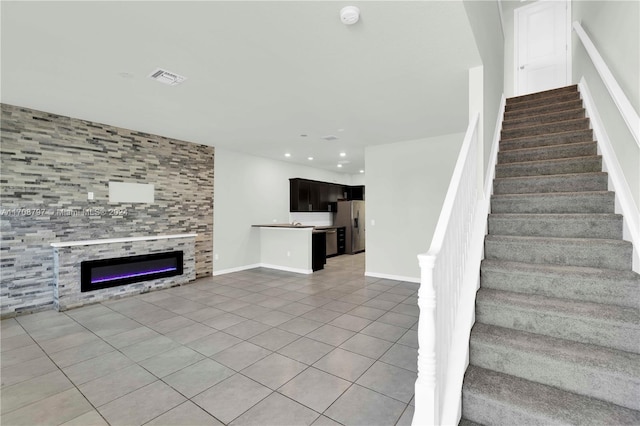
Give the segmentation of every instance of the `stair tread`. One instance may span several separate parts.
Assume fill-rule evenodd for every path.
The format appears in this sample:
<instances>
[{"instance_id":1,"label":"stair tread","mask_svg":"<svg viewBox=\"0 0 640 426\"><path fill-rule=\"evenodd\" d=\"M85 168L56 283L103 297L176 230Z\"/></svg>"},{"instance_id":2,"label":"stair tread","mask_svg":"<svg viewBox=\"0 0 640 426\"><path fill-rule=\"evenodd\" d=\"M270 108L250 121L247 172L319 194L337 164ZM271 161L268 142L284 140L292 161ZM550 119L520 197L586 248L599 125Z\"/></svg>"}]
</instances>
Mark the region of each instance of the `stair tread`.
<instances>
[{"instance_id":1,"label":"stair tread","mask_svg":"<svg viewBox=\"0 0 640 426\"><path fill-rule=\"evenodd\" d=\"M511 124L512 122L525 121L529 120L533 121L534 118L541 118L546 117L551 118L556 116L578 112L585 112L584 106L579 108L574 108L563 110L531 115L526 115L515 118L512 118L503 120L503 126L506 124ZM549 123L539 123L540 125ZM584 118L577 118L582 120ZM521 128L519 127L512 127L515 128ZM557 121L562 121L561 119ZM525 125L521 127L526 127Z\"/></svg>"},{"instance_id":2,"label":"stair tread","mask_svg":"<svg viewBox=\"0 0 640 426\"><path fill-rule=\"evenodd\" d=\"M633 271L629 271L581 266L544 264L538 264L519 262L490 259L483 259L481 267L485 269L504 270L514 271L518 273L525 273L568 274L572 274L577 276L592 277L596 277L602 279L608 278L618 280L637 280L640 290L640 274ZM637 303L640 304L640 299Z\"/></svg>"},{"instance_id":3,"label":"stair tread","mask_svg":"<svg viewBox=\"0 0 640 426\"><path fill-rule=\"evenodd\" d=\"M546 105L541 105L528 108L519 109L512 111L506 111L504 116L510 115L523 116L529 114L533 112L534 114L539 111L544 111L550 106ZM581 98L572 100L555 103L553 105L557 107L563 105L567 107L566 109L559 109L553 111L564 111L574 109L581 107L583 103ZM577 104L579 106L574 106Z\"/></svg>"},{"instance_id":4,"label":"stair tread","mask_svg":"<svg viewBox=\"0 0 640 426\"><path fill-rule=\"evenodd\" d=\"M574 162L583 162L602 159L602 155L590 155L588 156L573 157L561 158L555 158L540 160L535 160L514 162L498 164L495 166L498 168L505 168L517 166L532 166L546 164L556 164Z\"/></svg>"},{"instance_id":5,"label":"stair tread","mask_svg":"<svg viewBox=\"0 0 640 426\"><path fill-rule=\"evenodd\" d=\"M592 132L592 129L582 129L578 130L571 130L558 132L554 132L543 134L524 136L513 138L501 138L500 145L508 143L520 142L525 140L534 139L538 139L551 136L557 136L557 137L570 135L574 133L585 132Z\"/></svg>"},{"instance_id":6,"label":"stair tread","mask_svg":"<svg viewBox=\"0 0 640 426\"><path fill-rule=\"evenodd\" d=\"M536 295L491 289L481 288L477 294L477 303L492 304L500 303L501 305L515 307L519 310L535 311L541 313L558 315L566 317L577 317L600 321L614 325L623 326L633 329L640 329L640 314L636 308L587 302Z\"/></svg>"},{"instance_id":7,"label":"stair tread","mask_svg":"<svg viewBox=\"0 0 640 426\"><path fill-rule=\"evenodd\" d=\"M521 131L529 129L536 129L540 128L556 126L560 124L569 125L574 124L578 124L581 122L587 123L591 120L587 117L588 118L580 118L565 120L549 123L539 123L529 126L524 126L511 129L503 129L502 132ZM552 132L548 133L537 134L536 136L541 136L549 134L559 133L561 132Z\"/></svg>"},{"instance_id":8,"label":"stair tread","mask_svg":"<svg viewBox=\"0 0 640 426\"><path fill-rule=\"evenodd\" d=\"M605 218L622 219L622 215L614 213L490 213L489 217L501 218L522 219L532 220L539 219L547 219L551 218L558 219L581 219L598 218L603 219Z\"/></svg>"},{"instance_id":9,"label":"stair tread","mask_svg":"<svg viewBox=\"0 0 640 426\"><path fill-rule=\"evenodd\" d=\"M533 98L538 99L548 97L553 97L553 95L561 93L565 93L578 92L578 85L576 84L571 85L550 89L542 91L515 96L507 98L507 102L517 102L521 100L531 99L532 96L539 96L539 98ZM549 96L543 96L545 95L551 95Z\"/></svg>"},{"instance_id":10,"label":"stair tread","mask_svg":"<svg viewBox=\"0 0 640 426\"><path fill-rule=\"evenodd\" d=\"M578 92L565 92L542 98L534 98L525 100L518 102L507 102L505 106L505 111L509 112L527 109L534 107L546 105L553 105L570 101L582 100Z\"/></svg>"},{"instance_id":11,"label":"stair tread","mask_svg":"<svg viewBox=\"0 0 640 426\"><path fill-rule=\"evenodd\" d=\"M527 294L533 294L564 299L631 307L636 309L640 308L640 298L636 296L640 286L640 275L630 270L619 270L600 268L589 266L576 266L526 263L509 260L502 260L484 259L481 264L481 287Z\"/></svg>"},{"instance_id":12,"label":"stair tread","mask_svg":"<svg viewBox=\"0 0 640 426\"><path fill-rule=\"evenodd\" d=\"M535 197L562 197L573 196L578 197L591 195L596 196L612 195L615 193L612 191L578 191L576 192L564 192L542 193L518 193L496 194L491 195L492 198L512 198ZM508 178L499 178L502 179L510 179Z\"/></svg>"},{"instance_id":13,"label":"stair tread","mask_svg":"<svg viewBox=\"0 0 640 426\"><path fill-rule=\"evenodd\" d=\"M577 363L584 367L606 371L617 374L627 375L640 380L640 354L631 353L610 348L567 340L538 334L481 323L476 323L471 333L471 340L480 341L485 344L505 346L540 357L547 357L566 362Z\"/></svg>"},{"instance_id":14,"label":"stair tread","mask_svg":"<svg viewBox=\"0 0 640 426\"><path fill-rule=\"evenodd\" d=\"M526 176L504 177L499 178L495 178L494 181L502 180L519 179L547 179L560 177L579 176L591 175L594 176L602 176L608 174L605 172L585 172L583 173L574 173L560 174L548 175ZM588 192L603 192L601 191L585 191Z\"/></svg>"},{"instance_id":15,"label":"stair tread","mask_svg":"<svg viewBox=\"0 0 640 426\"><path fill-rule=\"evenodd\" d=\"M575 394L552 387L501 373L470 365L466 372L463 392L476 394L480 393L479 397L487 402L492 401L498 402L503 406L508 406L523 411L529 416L536 416L539 424L640 424L640 412L593 398ZM506 425L508 420L491 409L491 415L504 419ZM463 416L469 414L463 411Z\"/></svg>"},{"instance_id":16,"label":"stair tread","mask_svg":"<svg viewBox=\"0 0 640 426\"><path fill-rule=\"evenodd\" d=\"M486 240L495 241L517 241L528 242L532 244L539 243L561 243L583 245L600 244L616 246L628 246L632 244L628 241L615 239L587 238L555 237L546 236L542 237L536 236L514 236L492 235L490 234L486 236Z\"/></svg>"},{"instance_id":17,"label":"stair tread","mask_svg":"<svg viewBox=\"0 0 640 426\"><path fill-rule=\"evenodd\" d=\"M585 142L575 142L563 144L559 144L546 146L539 146L527 148L522 148L504 151L500 151L503 153L507 152L510 154L515 154L524 153L524 154L536 151L555 150L560 150L564 148L570 147L581 146L579 145L586 146L598 143L595 141L587 141Z\"/></svg>"},{"instance_id":18,"label":"stair tread","mask_svg":"<svg viewBox=\"0 0 640 426\"><path fill-rule=\"evenodd\" d=\"M463 418L460 421L458 426L483 426L479 424Z\"/></svg>"}]
</instances>

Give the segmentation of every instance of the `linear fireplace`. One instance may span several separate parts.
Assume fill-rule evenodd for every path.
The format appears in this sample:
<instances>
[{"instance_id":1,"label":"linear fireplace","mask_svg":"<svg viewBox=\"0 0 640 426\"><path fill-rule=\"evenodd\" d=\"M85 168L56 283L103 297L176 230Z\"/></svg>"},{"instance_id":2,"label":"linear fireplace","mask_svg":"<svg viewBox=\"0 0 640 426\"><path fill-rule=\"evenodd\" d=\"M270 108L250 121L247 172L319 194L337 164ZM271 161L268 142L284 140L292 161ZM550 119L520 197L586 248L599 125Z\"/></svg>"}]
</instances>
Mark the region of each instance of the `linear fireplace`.
<instances>
[{"instance_id":1,"label":"linear fireplace","mask_svg":"<svg viewBox=\"0 0 640 426\"><path fill-rule=\"evenodd\" d=\"M81 292L85 292L128 284L183 274L183 252L178 250L170 252L86 261L81 262Z\"/></svg>"}]
</instances>

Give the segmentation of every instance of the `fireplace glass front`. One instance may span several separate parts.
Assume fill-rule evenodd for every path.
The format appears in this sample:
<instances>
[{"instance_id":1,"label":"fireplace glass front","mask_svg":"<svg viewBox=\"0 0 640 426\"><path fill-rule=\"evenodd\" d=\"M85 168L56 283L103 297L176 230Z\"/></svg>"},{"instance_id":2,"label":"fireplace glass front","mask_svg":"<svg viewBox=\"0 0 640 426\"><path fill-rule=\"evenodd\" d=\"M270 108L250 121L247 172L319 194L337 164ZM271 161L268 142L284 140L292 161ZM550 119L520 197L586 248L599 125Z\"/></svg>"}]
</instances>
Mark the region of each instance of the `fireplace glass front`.
<instances>
[{"instance_id":1,"label":"fireplace glass front","mask_svg":"<svg viewBox=\"0 0 640 426\"><path fill-rule=\"evenodd\" d=\"M91 291L106 288L183 274L183 251L178 251L171 252L115 258L86 261L81 262L81 292Z\"/></svg>"}]
</instances>

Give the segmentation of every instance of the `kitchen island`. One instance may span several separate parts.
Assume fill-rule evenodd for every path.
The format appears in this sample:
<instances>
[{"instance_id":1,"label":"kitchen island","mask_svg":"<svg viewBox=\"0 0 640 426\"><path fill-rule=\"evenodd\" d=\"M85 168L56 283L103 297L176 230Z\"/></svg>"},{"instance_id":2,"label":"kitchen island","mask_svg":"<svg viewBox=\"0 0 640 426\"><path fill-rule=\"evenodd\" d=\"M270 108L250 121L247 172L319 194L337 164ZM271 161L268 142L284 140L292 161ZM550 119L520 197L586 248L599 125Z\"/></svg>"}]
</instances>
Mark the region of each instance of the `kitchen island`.
<instances>
[{"instance_id":1,"label":"kitchen island","mask_svg":"<svg viewBox=\"0 0 640 426\"><path fill-rule=\"evenodd\" d=\"M325 246L326 230L316 229L312 226L285 224L266 224L262 225L251 225L260 229L260 265L263 267L305 274L310 274L319 269L323 269L326 258Z\"/></svg>"}]
</instances>

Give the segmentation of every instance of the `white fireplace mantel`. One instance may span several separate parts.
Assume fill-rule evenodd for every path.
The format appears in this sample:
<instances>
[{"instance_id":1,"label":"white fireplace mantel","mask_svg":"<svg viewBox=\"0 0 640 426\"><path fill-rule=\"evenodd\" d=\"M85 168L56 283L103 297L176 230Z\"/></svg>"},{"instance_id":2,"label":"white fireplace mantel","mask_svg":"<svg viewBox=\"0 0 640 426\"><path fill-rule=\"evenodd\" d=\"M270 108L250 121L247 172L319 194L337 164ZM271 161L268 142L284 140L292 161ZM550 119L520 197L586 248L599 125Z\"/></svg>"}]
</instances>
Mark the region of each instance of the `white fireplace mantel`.
<instances>
[{"instance_id":1,"label":"white fireplace mantel","mask_svg":"<svg viewBox=\"0 0 640 426\"><path fill-rule=\"evenodd\" d=\"M57 242L49 243L53 247L63 247L82 246L104 244L118 243L129 242L142 241L163 240L168 239L196 237L198 234L175 234L173 235L160 235L152 236L130 237L106 239L90 240L85 240L62 242Z\"/></svg>"}]
</instances>

